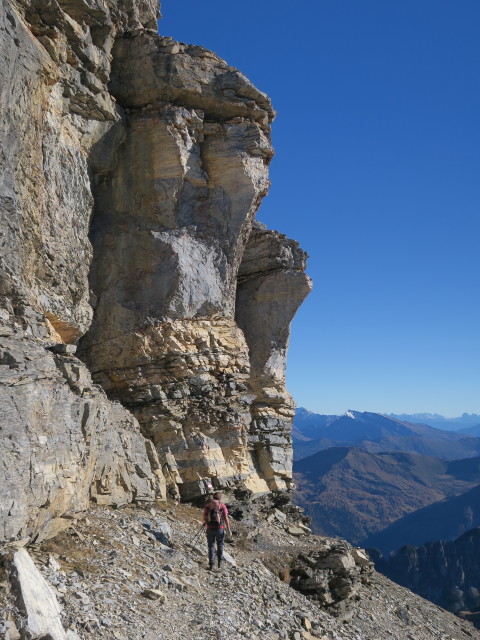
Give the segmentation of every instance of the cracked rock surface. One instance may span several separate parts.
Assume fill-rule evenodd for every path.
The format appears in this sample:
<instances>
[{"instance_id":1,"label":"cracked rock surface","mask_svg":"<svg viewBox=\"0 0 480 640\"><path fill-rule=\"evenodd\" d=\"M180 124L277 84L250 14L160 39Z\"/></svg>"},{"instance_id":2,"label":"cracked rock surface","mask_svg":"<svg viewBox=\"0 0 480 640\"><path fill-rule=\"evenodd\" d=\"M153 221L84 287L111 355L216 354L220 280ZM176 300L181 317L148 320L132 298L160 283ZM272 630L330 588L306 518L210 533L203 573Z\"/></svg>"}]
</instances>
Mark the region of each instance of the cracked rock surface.
<instances>
[{"instance_id":1,"label":"cracked rock surface","mask_svg":"<svg viewBox=\"0 0 480 640\"><path fill-rule=\"evenodd\" d=\"M285 358L291 319L310 288L305 271L305 255L293 241L273 232L259 254L252 245L259 233L252 221L269 184L268 168L273 152L270 142L270 123L274 116L268 97L213 52L144 31L119 37L114 47L110 91L124 111L124 119L97 144L92 159L95 212L92 233L94 256L90 278L95 301L94 322L82 342L82 354L98 383L137 416L145 436L153 441L162 463L170 495L188 499L205 493L208 481L216 487L235 488L255 493L291 489L291 430L293 402L285 389ZM263 290L271 289L272 305L246 285L238 296L245 255L250 267L263 272ZM274 335L263 333L250 342L260 315L270 317ZM261 367L269 381L257 385Z\"/></svg>"},{"instance_id":2,"label":"cracked rock surface","mask_svg":"<svg viewBox=\"0 0 480 640\"><path fill-rule=\"evenodd\" d=\"M161 487L136 421L121 405L111 403L101 389L93 384L89 373L81 361L72 356L56 355L31 341L12 337L0 337L0 403L2 416L0 446L0 540L28 538L33 539L50 537L70 525L72 514L86 509L92 499L101 504L122 504L136 500L152 501Z\"/></svg>"}]
</instances>

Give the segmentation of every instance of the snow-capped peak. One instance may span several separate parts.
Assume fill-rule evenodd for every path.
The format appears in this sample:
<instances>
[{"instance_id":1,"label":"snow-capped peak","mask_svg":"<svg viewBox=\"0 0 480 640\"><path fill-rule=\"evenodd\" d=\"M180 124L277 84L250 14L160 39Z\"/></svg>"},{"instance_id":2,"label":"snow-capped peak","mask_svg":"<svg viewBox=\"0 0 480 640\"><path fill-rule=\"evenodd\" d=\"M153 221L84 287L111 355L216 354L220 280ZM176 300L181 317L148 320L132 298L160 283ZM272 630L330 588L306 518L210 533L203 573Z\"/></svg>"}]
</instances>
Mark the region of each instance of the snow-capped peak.
<instances>
[{"instance_id":1,"label":"snow-capped peak","mask_svg":"<svg viewBox=\"0 0 480 640\"><path fill-rule=\"evenodd\" d=\"M351 411L349 410L345 412L345 416L353 419L356 419L354 413Z\"/></svg>"}]
</instances>

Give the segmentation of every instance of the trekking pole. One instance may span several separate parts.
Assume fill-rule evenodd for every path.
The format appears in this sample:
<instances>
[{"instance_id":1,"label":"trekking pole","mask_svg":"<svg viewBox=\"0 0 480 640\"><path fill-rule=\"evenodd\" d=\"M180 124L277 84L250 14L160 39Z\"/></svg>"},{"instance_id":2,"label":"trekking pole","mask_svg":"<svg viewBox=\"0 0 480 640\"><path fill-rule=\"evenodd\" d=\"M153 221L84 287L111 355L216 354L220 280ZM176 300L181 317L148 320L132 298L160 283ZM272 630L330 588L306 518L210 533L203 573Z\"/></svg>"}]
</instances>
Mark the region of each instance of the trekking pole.
<instances>
[{"instance_id":1,"label":"trekking pole","mask_svg":"<svg viewBox=\"0 0 480 640\"><path fill-rule=\"evenodd\" d=\"M200 527L200 529L194 535L190 541L186 543L190 546L194 546L194 542L200 535L204 527L203 524Z\"/></svg>"},{"instance_id":2,"label":"trekking pole","mask_svg":"<svg viewBox=\"0 0 480 640\"><path fill-rule=\"evenodd\" d=\"M203 526L198 533L194 540L193 546L196 548L199 541L202 533L203 533Z\"/></svg>"},{"instance_id":3,"label":"trekking pole","mask_svg":"<svg viewBox=\"0 0 480 640\"><path fill-rule=\"evenodd\" d=\"M191 545L195 539L199 536L200 533L203 528L203 523L200 527L200 529L194 533L194 534L190 541L187 542L187 544Z\"/></svg>"},{"instance_id":4,"label":"trekking pole","mask_svg":"<svg viewBox=\"0 0 480 640\"><path fill-rule=\"evenodd\" d=\"M200 533L195 540L194 546L192 547L198 551L200 551L199 546L198 548L198 544L200 541Z\"/></svg>"},{"instance_id":5,"label":"trekking pole","mask_svg":"<svg viewBox=\"0 0 480 640\"><path fill-rule=\"evenodd\" d=\"M192 549L195 550L200 553L202 552L200 548L199 550L198 543L199 543L201 534L202 534L202 530L200 530L197 534L191 546Z\"/></svg>"}]
</instances>

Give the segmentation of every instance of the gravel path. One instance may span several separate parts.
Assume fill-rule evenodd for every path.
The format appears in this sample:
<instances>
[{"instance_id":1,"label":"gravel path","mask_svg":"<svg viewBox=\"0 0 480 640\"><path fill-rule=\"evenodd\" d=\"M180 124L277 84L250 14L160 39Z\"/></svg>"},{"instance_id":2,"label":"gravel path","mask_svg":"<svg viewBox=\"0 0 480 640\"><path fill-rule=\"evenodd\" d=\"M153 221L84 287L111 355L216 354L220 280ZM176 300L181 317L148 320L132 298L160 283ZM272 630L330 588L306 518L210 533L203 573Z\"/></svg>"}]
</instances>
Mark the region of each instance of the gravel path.
<instances>
[{"instance_id":1,"label":"gravel path","mask_svg":"<svg viewBox=\"0 0 480 640\"><path fill-rule=\"evenodd\" d=\"M189 506L179 505L169 510L158 506L150 510L129 508L117 510L97 506L56 539L28 550L46 578L52 584L63 607L63 625L76 631L81 639L116 640L241 640L309 640L316 638L329 640L480 640L480 633L468 624L376 574L370 584L362 586L352 602L333 613L293 589L278 577L280 567L289 565L289 557L302 548L305 556L321 539L313 537L294 538L287 533L283 524L266 524L257 531L249 525L234 522L236 544L225 547L235 564L226 561L221 570L207 571L206 544L202 534L196 549L188 545L200 526L200 510ZM4 602L7 611L13 604L8 598Z\"/></svg>"}]
</instances>

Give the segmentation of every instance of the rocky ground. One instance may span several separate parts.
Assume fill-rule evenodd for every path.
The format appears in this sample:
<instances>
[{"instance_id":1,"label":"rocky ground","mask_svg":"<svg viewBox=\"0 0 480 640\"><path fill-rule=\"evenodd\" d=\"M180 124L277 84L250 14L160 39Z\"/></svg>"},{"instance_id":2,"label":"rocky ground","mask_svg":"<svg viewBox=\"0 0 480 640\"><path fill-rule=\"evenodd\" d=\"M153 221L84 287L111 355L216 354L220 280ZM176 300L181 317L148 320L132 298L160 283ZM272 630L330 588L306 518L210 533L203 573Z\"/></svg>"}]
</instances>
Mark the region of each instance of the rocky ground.
<instances>
[{"instance_id":1,"label":"rocky ground","mask_svg":"<svg viewBox=\"0 0 480 640\"><path fill-rule=\"evenodd\" d=\"M201 510L185 505L168 507L158 504L151 508L128 508L93 507L57 538L27 548L36 565L54 590L62 607L61 622L72 638L115 640L158 640L162 639L231 640L246 638L250 640L306 640L313 638L328 640L460 640L480 637L480 633L470 625L375 573L364 556L342 541L310 536L294 508L287 514L270 506L259 518L237 508L233 509L242 521L233 521L233 542L227 545L227 560L221 570L207 571L205 538L191 542L200 527ZM8 577L13 547L3 549L0 597L4 616L1 632L6 639L33 637L25 633L25 618ZM294 589L290 584L300 586L310 597ZM290 521L297 516L296 526Z\"/></svg>"}]
</instances>

